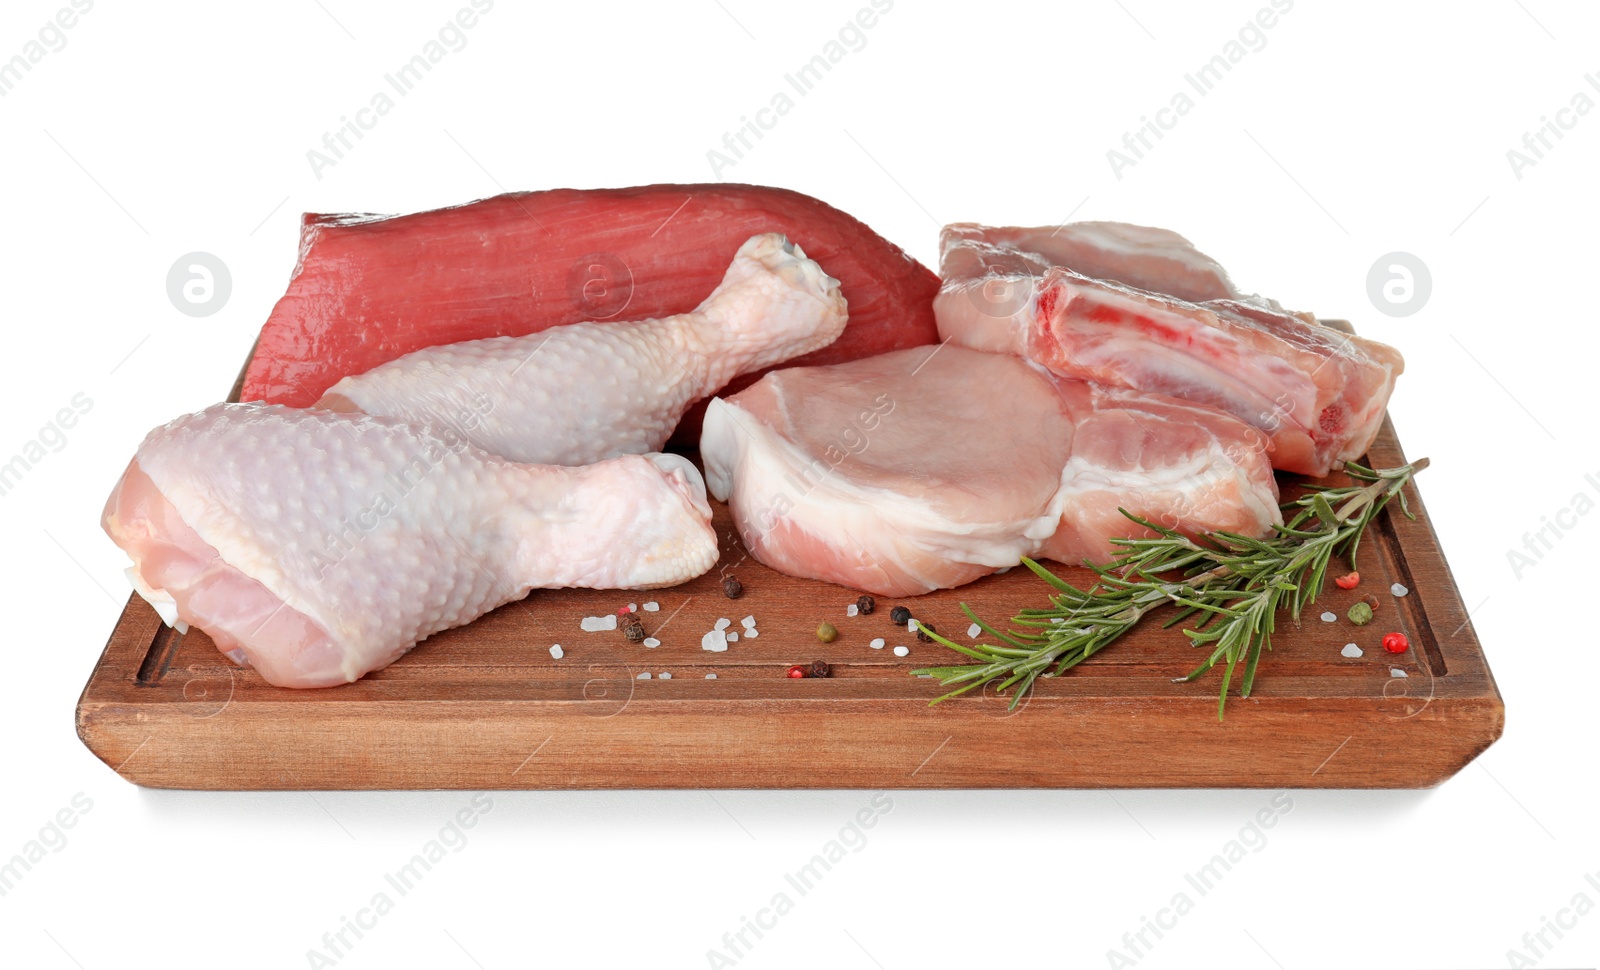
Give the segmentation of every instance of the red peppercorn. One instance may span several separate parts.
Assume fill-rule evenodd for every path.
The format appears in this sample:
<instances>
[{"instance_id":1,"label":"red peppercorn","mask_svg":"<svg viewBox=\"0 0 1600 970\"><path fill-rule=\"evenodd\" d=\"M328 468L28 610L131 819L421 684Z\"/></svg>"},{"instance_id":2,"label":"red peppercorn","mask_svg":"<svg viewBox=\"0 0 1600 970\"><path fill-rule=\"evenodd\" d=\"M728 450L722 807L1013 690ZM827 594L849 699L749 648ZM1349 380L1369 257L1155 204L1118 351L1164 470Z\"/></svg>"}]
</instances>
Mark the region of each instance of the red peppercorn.
<instances>
[{"instance_id":1,"label":"red peppercorn","mask_svg":"<svg viewBox=\"0 0 1600 970\"><path fill-rule=\"evenodd\" d=\"M788 668L787 677L791 679L801 679L808 676L808 670L805 666L799 665L795 665Z\"/></svg>"},{"instance_id":2,"label":"red peppercorn","mask_svg":"<svg viewBox=\"0 0 1600 970\"><path fill-rule=\"evenodd\" d=\"M1353 571L1343 576L1337 577L1334 581L1339 588L1348 590L1356 587L1360 581L1360 576L1358 572Z\"/></svg>"},{"instance_id":3,"label":"red peppercorn","mask_svg":"<svg viewBox=\"0 0 1600 970\"><path fill-rule=\"evenodd\" d=\"M1383 646L1388 652L1396 654L1405 653L1409 647L1409 641L1403 633L1391 632L1384 635L1382 642Z\"/></svg>"}]
</instances>

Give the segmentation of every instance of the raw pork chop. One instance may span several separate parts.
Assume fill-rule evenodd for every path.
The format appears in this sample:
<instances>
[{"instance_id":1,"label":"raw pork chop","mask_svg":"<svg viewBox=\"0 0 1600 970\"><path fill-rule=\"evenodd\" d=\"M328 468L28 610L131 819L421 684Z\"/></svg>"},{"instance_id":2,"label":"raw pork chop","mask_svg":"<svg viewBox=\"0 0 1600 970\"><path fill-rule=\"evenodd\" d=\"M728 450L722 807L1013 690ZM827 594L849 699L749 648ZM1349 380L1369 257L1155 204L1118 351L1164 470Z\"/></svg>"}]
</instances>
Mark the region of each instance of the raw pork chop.
<instances>
[{"instance_id":1,"label":"raw pork chop","mask_svg":"<svg viewBox=\"0 0 1600 970\"><path fill-rule=\"evenodd\" d=\"M939 283L931 272L859 221L811 197L781 189L735 184L710 184L509 194L453 208L397 217L308 215L302 228L299 259L287 291L262 329L240 398L306 407L337 381L424 347L496 336L518 336L581 321L649 318L689 312L721 281L729 253L754 234L783 232L840 280L851 310L848 329L840 339L801 363L831 363L936 341L931 302ZM683 425L698 430L696 414Z\"/></svg>"},{"instance_id":2,"label":"raw pork chop","mask_svg":"<svg viewBox=\"0 0 1600 970\"><path fill-rule=\"evenodd\" d=\"M895 597L954 587L1036 555L1073 563L1108 558L1113 538L1143 531L1117 512L1118 507L1186 531L1226 530L1259 536L1281 520L1265 440L1257 431L1221 412L1147 394L1059 380L1015 357L950 347L904 350L841 365L776 370L746 391L711 402L701 443L708 485L715 497L729 501L744 543L757 559L783 572Z\"/></svg>"},{"instance_id":3,"label":"raw pork chop","mask_svg":"<svg viewBox=\"0 0 1600 970\"><path fill-rule=\"evenodd\" d=\"M1003 277L1014 275L1041 276L1055 266L1067 267L1082 275L1166 294L1193 302L1241 296L1220 264L1194 247L1186 238L1170 230L1111 222L1082 222L1042 228L988 227L970 223L950 224L941 232L943 277L959 279L981 276Z\"/></svg>"},{"instance_id":4,"label":"raw pork chop","mask_svg":"<svg viewBox=\"0 0 1600 970\"><path fill-rule=\"evenodd\" d=\"M499 337L423 349L335 384L320 403L330 408L396 416L415 423L447 423L480 448L514 461L570 465L587 464L620 455L659 451L692 403L715 393L735 377L826 346L844 330L847 310L837 282L780 234L763 234L744 242L718 288L693 312L655 320L573 324L517 338Z\"/></svg>"},{"instance_id":5,"label":"raw pork chop","mask_svg":"<svg viewBox=\"0 0 1600 970\"><path fill-rule=\"evenodd\" d=\"M445 430L438 434L392 419L263 405L218 405L155 429L145 440L106 504L102 526L135 561L129 578L168 622L203 629L230 658L257 668L268 682L291 688L344 684L385 666L432 633L463 624L537 587L642 588L677 584L708 570L718 555L702 481L692 465L676 455L627 456L581 469L515 464L482 452Z\"/></svg>"},{"instance_id":6,"label":"raw pork chop","mask_svg":"<svg viewBox=\"0 0 1600 970\"><path fill-rule=\"evenodd\" d=\"M971 348L1023 355L1066 377L1167 394L1221 408L1267 433L1273 444L1274 467L1320 477L1345 460L1360 458L1375 437L1404 360L1392 347L1324 327L1309 315L1289 313L1271 301L1237 295L1194 302L1169 294L1176 290L1200 297L1230 285L1218 274L1209 289L1195 284L1194 260L1174 260L1167 278L1161 260L1117 263L1122 251L1081 263L1117 276L1099 280L1069 264L1039 268L1053 260L1032 249L1049 230L991 230L966 225L949 227L942 236L943 288L934 305L942 337Z\"/></svg>"}]
</instances>

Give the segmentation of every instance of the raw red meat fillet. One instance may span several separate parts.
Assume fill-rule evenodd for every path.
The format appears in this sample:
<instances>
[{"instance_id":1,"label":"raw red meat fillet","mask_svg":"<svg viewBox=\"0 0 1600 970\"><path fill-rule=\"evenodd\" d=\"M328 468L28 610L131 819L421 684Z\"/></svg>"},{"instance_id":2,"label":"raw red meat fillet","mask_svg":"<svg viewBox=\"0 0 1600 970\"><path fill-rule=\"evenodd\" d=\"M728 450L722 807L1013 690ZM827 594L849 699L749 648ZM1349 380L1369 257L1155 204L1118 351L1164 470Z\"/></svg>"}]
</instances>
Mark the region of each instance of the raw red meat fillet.
<instances>
[{"instance_id":1,"label":"raw red meat fillet","mask_svg":"<svg viewBox=\"0 0 1600 970\"><path fill-rule=\"evenodd\" d=\"M586 320L628 320L690 312L722 280L729 255L754 234L782 232L841 282L850 322L838 341L789 364L829 364L936 341L932 304L939 282L933 273L856 219L811 197L793 191L759 186L712 184L514 193L451 208L402 216L306 215L302 231L299 260L289 286L265 324L245 377L240 400L308 406L337 381L424 347L495 336L516 336ZM724 392L731 393L761 377L749 374ZM698 428L698 411L686 418L683 427Z\"/></svg>"}]
</instances>

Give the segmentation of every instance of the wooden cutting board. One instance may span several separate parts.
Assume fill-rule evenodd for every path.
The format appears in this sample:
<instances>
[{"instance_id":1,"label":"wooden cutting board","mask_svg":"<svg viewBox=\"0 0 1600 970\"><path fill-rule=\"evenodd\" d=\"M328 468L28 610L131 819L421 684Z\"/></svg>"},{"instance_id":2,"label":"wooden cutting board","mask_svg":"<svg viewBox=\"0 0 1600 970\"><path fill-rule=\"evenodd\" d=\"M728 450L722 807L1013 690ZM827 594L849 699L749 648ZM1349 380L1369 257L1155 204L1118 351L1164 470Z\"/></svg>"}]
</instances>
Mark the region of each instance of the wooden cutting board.
<instances>
[{"instance_id":1,"label":"wooden cutting board","mask_svg":"<svg viewBox=\"0 0 1600 970\"><path fill-rule=\"evenodd\" d=\"M131 596L79 701L76 727L86 746L122 776L141 786L187 789L274 789L1236 787L1418 788L1440 784L1495 741L1503 730L1503 703L1419 496L1412 494L1418 522L1385 511L1362 548L1362 586L1351 592L1329 587L1298 628L1284 620L1249 699L1230 697L1224 722L1216 717L1217 670L1191 685L1172 682L1202 659L1178 630L1145 625L1062 678L1044 679L1016 711L990 691L929 707L941 687L908 671L960 659L935 643L921 643L888 618L899 603L961 643L968 627L960 602L997 625L1020 609L1044 606L1049 589L1024 569L902 602L880 597L874 615L847 617L857 592L776 573L747 558L724 505L713 503L724 552L717 569L683 586L654 592L538 591L469 625L434 636L390 667L342 688L300 691L272 687L220 655L206 634L167 629L144 600ZM620 631L582 633L579 620L649 601L661 610L642 614L658 648L628 642ZM759 638L743 637L723 654L703 651L700 638L722 617L738 632L745 616L755 616ZM1381 467L1405 463L1394 429L1387 421L1366 462ZM1368 592L1379 599L1374 622L1358 629L1343 618L1348 606ZM833 666L829 678L789 679L788 667L821 659ZM1379 639L1388 631L1404 632L1413 646L1402 656L1384 652ZM736 575L746 591L737 601L723 595L722 576ZM838 640L823 645L814 634L823 621L838 628ZM1062 574L1082 585L1092 573L1070 569ZM1340 652L1351 641L1365 652L1352 660Z\"/></svg>"}]
</instances>

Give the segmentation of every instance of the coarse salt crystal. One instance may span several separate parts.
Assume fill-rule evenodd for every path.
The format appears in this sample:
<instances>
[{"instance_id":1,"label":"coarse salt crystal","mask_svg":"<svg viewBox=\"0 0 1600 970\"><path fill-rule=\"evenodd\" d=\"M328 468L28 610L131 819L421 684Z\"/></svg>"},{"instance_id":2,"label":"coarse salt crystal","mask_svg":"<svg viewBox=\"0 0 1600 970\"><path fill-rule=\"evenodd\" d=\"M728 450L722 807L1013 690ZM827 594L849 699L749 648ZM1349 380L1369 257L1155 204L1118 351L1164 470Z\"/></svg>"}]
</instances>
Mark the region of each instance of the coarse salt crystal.
<instances>
[{"instance_id":1,"label":"coarse salt crystal","mask_svg":"<svg viewBox=\"0 0 1600 970\"><path fill-rule=\"evenodd\" d=\"M638 612L639 608L638 604L634 603L629 603L628 608L629 612Z\"/></svg>"},{"instance_id":2,"label":"coarse salt crystal","mask_svg":"<svg viewBox=\"0 0 1600 970\"><path fill-rule=\"evenodd\" d=\"M894 647L893 654L899 657L906 657L909 653L909 649L905 646L899 645Z\"/></svg>"},{"instance_id":3,"label":"coarse salt crystal","mask_svg":"<svg viewBox=\"0 0 1600 970\"><path fill-rule=\"evenodd\" d=\"M859 612L859 608L857 604L852 603L847 606L846 615L849 617L853 617L857 616Z\"/></svg>"},{"instance_id":4,"label":"coarse salt crystal","mask_svg":"<svg viewBox=\"0 0 1600 970\"><path fill-rule=\"evenodd\" d=\"M645 680L649 680L652 676L650 672L646 671L639 674L636 679Z\"/></svg>"},{"instance_id":5,"label":"coarse salt crystal","mask_svg":"<svg viewBox=\"0 0 1600 970\"><path fill-rule=\"evenodd\" d=\"M759 635L758 630L753 627L748 627L745 631L744 636L747 638L757 638Z\"/></svg>"},{"instance_id":6,"label":"coarse salt crystal","mask_svg":"<svg viewBox=\"0 0 1600 970\"><path fill-rule=\"evenodd\" d=\"M1398 668L1391 668L1390 671L1391 677L1396 678L1408 678L1408 674L1404 669Z\"/></svg>"},{"instance_id":7,"label":"coarse salt crystal","mask_svg":"<svg viewBox=\"0 0 1600 970\"><path fill-rule=\"evenodd\" d=\"M1358 645L1352 642L1345 645L1341 650L1342 655L1348 658L1358 658L1363 656L1363 651Z\"/></svg>"},{"instance_id":8,"label":"coarse salt crystal","mask_svg":"<svg viewBox=\"0 0 1600 970\"><path fill-rule=\"evenodd\" d=\"M647 612L658 612L660 608L659 602L652 601L642 604L642 609Z\"/></svg>"},{"instance_id":9,"label":"coarse salt crystal","mask_svg":"<svg viewBox=\"0 0 1600 970\"><path fill-rule=\"evenodd\" d=\"M907 632L917 632L917 621L914 617L907 621L907 627L906 625Z\"/></svg>"},{"instance_id":10,"label":"coarse salt crystal","mask_svg":"<svg viewBox=\"0 0 1600 970\"><path fill-rule=\"evenodd\" d=\"M702 639L702 649L713 652L726 652L728 643L727 636L721 629L707 632Z\"/></svg>"},{"instance_id":11,"label":"coarse salt crystal","mask_svg":"<svg viewBox=\"0 0 1600 970\"><path fill-rule=\"evenodd\" d=\"M739 638L739 634L730 632L726 634L726 641L731 644L737 642Z\"/></svg>"},{"instance_id":12,"label":"coarse salt crystal","mask_svg":"<svg viewBox=\"0 0 1600 970\"><path fill-rule=\"evenodd\" d=\"M643 641L644 647L651 648L659 647L662 643L659 639L652 637L648 637Z\"/></svg>"},{"instance_id":13,"label":"coarse salt crystal","mask_svg":"<svg viewBox=\"0 0 1600 970\"><path fill-rule=\"evenodd\" d=\"M1407 587L1397 582L1392 585L1390 589L1391 593L1397 597L1402 597L1408 594L1409 591Z\"/></svg>"},{"instance_id":14,"label":"coarse salt crystal","mask_svg":"<svg viewBox=\"0 0 1600 970\"><path fill-rule=\"evenodd\" d=\"M753 628L756 624L756 620L753 615L748 615L740 621L742 626L746 628Z\"/></svg>"},{"instance_id":15,"label":"coarse salt crystal","mask_svg":"<svg viewBox=\"0 0 1600 970\"><path fill-rule=\"evenodd\" d=\"M705 679L717 679L718 675L715 673L709 673L705 675Z\"/></svg>"},{"instance_id":16,"label":"coarse salt crystal","mask_svg":"<svg viewBox=\"0 0 1600 970\"><path fill-rule=\"evenodd\" d=\"M718 631L726 630L731 625L731 621L727 618L719 618L714 625L714 629Z\"/></svg>"},{"instance_id":17,"label":"coarse salt crystal","mask_svg":"<svg viewBox=\"0 0 1600 970\"><path fill-rule=\"evenodd\" d=\"M886 641L882 637L872 639L869 644L870 648L877 650L877 649L881 649L886 645Z\"/></svg>"},{"instance_id":18,"label":"coarse salt crystal","mask_svg":"<svg viewBox=\"0 0 1600 970\"><path fill-rule=\"evenodd\" d=\"M981 632L981 628L978 624L974 623L968 627L967 635L971 638L977 638Z\"/></svg>"},{"instance_id":19,"label":"coarse salt crystal","mask_svg":"<svg viewBox=\"0 0 1600 970\"><path fill-rule=\"evenodd\" d=\"M672 679L672 674L669 672L663 672L659 675L659 679Z\"/></svg>"},{"instance_id":20,"label":"coarse salt crystal","mask_svg":"<svg viewBox=\"0 0 1600 970\"><path fill-rule=\"evenodd\" d=\"M549 647L549 652L552 657L556 659L561 659L564 655L563 648L558 643Z\"/></svg>"},{"instance_id":21,"label":"coarse salt crystal","mask_svg":"<svg viewBox=\"0 0 1600 970\"><path fill-rule=\"evenodd\" d=\"M595 632L603 629L601 618L591 616L582 618L580 624L580 628L585 632Z\"/></svg>"},{"instance_id":22,"label":"coarse salt crystal","mask_svg":"<svg viewBox=\"0 0 1600 970\"><path fill-rule=\"evenodd\" d=\"M1326 611L1321 614L1320 619L1324 622L1331 623L1337 621L1337 615L1330 611Z\"/></svg>"}]
</instances>

